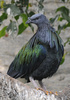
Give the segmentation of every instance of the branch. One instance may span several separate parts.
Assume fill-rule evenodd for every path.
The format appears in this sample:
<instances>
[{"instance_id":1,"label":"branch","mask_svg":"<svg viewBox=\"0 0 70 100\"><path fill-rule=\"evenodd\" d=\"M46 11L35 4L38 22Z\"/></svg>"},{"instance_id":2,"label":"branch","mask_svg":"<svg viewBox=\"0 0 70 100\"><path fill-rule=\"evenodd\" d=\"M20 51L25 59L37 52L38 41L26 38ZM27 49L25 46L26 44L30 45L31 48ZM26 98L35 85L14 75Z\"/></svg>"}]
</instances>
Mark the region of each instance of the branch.
<instances>
[{"instance_id":1,"label":"branch","mask_svg":"<svg viewBox=\"0 0 70 100\"><path fill-rule=\"evenodd\" d=\"M30 88L26 85L17 80L16 80L12 78L7 75L5 75L0 72L0 100L70 100L70 86L69 89L66 89L60 93L58 94L60 95L56 96L54 94L48 95L47 95L42 91Z\"/></svg>"}]
</instances>

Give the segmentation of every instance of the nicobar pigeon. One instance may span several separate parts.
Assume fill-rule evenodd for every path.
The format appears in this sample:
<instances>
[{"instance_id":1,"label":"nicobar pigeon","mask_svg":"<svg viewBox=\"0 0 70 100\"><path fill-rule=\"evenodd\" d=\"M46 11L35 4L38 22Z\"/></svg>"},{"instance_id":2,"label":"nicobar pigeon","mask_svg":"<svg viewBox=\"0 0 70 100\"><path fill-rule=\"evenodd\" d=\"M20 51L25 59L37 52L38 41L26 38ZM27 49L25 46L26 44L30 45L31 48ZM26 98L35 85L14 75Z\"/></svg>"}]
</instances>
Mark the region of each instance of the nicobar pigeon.
<instances>
[{"instance_id":1,"label":"nicobar pigeon","mask_svg":"<svg viewBox=\"0 0 70 100\"><path fill-rule=\"evenodd\" d=\"M62 44L62 41L58 34L56 33L54 28L52 28L47 18L42 14L34 14L33 16L29 17L28 18L27 22L26 22L27 24L30 23L36 24L38 28L36 33L33 36L22 48L18 53L15 58L11 64L7 73L10 76L16 79L17 78L19 77L24 78L28 81L26 82L33 82L34 85L37 89L38 87L36 83L35 80L39 80L38 81L41 87L45 90L45 87L42 82L42 79L50 77L56 72L61 62L64 52L64 48Z\"/></svg>"}]
</instances>

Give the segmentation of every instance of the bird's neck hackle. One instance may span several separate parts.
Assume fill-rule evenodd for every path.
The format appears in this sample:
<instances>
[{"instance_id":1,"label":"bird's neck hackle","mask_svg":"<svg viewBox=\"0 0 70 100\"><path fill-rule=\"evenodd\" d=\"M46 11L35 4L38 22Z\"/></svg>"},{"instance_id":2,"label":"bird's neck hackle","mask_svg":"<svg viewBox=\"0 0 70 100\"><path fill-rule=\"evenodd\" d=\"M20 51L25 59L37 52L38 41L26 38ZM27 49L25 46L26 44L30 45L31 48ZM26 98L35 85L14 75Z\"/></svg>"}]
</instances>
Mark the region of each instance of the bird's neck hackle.
<instances>
[{"instance_id":1,"label":"bird's neck hackle","mask_svg":"<svg viewBox=\"0 0 70 100\"><path fill-rule=\"evenodd\" d=\"M41 23L43 24L37 25L38 26L38 30L44 30L49 28L50 24L45 23Z\"/></svg>"}]
</instances>

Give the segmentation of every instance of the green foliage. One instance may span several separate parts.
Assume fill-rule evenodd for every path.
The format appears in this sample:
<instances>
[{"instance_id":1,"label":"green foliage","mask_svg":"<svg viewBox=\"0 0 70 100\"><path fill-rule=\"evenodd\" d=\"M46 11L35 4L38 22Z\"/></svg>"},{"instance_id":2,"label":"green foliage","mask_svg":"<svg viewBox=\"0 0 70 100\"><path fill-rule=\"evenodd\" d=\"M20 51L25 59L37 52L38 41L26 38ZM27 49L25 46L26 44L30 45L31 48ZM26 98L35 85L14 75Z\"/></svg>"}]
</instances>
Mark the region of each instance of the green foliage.
<instances>
[{"instance_id":1,"label":"green foliage","mask_svg":"<svg viewBox=\"0 0 70 100\"><path fill-rule=\"evenodd\" d=\"M70 46L70 37L68 37L66 43L65 41L64 46L66 46L67 42Z\"/></svg>"},{"instance_id":2,"label":"green foliage","mask_svg":"<svg viewBox=\"0 0 70 100\"><path fill-rule=\"evenodd\" d=\"M0 32L0 39L2 37L6 34L5 29L6 31L7 26L5 26Z\"/></svg>"},{"instance_id":3,"label":"green foliage","mask_svg":"<svg viewBox=\"0 0 70 100\"><path fill-rule=\"evenodd\" d=\"M26 28L22 22L19 26L19 28L18 35L22 33ZM23 28L22 29L22 27L23 27Z\"/></svg>"},{"instance_id":4,"label":"green foliage","mask_svg":"<svg viewBox=\"0 0 70 100\"><path fill-rule=\"evenodd\" d=\"M31 6L31 4L29 2L29 0L20 0L15 2L14 0L11 0L11 4L6 4L4 1L3 6L4 12L0 17L0 25L2 25L3 20L7 19L10 15L11 19L11 20L9 24L5 30L6 31L8 32L6 33L11 32L9 33L14 34L16 30L17 31L19 32L17 33L18 35L21 34L29 25L31 28L33 32L34 30L33 26L29 24L28 26L26 23L26 22L29 16L31 16L35 13L31 11L29 13L28 9L30 5ZM22 20L22 21L20 25L19 26L18 21L21 16ZM19 27L16 26L17 24L18 26Z\"/></svg>"},{"instance_id":5,"label":"green foliage","mask_svg":"<svg viewBox=\"0 0 70 100\"><path fill-rule=\"evenodd\" d=\"M40 10L41 12L44 7L43 4L44 0L36 0L38 4L38 14Z\"/></svg>"},{"instance_id":6,"label":"green foliage","mask_svg":"<svg viewBox=\"0 0 70 100\"><path fill-rule=\"evenodd\" d=\"M56 31L59 35L63 29L64 30L69 27L70 27L70 11L67 7L63 6L56 9L56 16L55 17L50 19L50 22L53 23L56 21L54 20L61 22L64 20L66 21L63 25L59 24L58 27L57 31ZM68 39L65 44L66 46L66 43L69 43L69 39ZM59 13L59 14L58 15L58 13Z\"/></svg>"},{"instance_id":7,"label":"green foliage","mask_svg":"<svg viewBox=\"0 0 70 100\"><path fill-rule=\"evenodd\" d=\"M7 3L2 1L4 0L1 0L1 5L4 11L4 12L0 17L0 25L2 25L3 20L8 19L9 15L11 18L11 20L7 27L5 31L7 31L7 33L11 32L9 33L14 34L16 30L16 33L18 30L18 34L17 32L18 36L20 34L29 26L32 30L34 33L34 27L30 24L27 25L26 22L28 18L29 17L33 15L35 13L32 11L27 10L30 8L28 7L32 7L32 4L28 2L30 1L28 0L19 0L15 2L15 0L11 0L11 4L5 4ZM42 3L45 1L43 0L39 0L41 1L35 0L38 2L39 10L42 10L44 7ZM18 25L18 21L20 17L22 18L22 22L19 24ZM16 26L17 25L19 26Z\"/></svg>"},{"instance_id":8,"label":"green foliage","mask_svg":"<svg viewBox=\"0 0 70 100\"><path fill-rule=\"evenodd\" d=\"M50 18L50 22L53 23L56 21L54 20L60 21L60 22L64 20L66 20L66 23L62 25L59 24L58 27L57 33L60 34L62 30L67 29L65 28L70 27L70 22L69 9L64 6L60 7L56 9L56 14L57 14L54 18ZM60 14L57 13L60 12Z\"/></svg>"},{"instance_id":9,"label":"green foliage","mask_svg":"<svg viewBox=\"0 0 70 100\"><path fill-rule=\"evenodd\" d=\"M0 17L0 25L1 25L3 20L7 19L7 14L6 13L2 13L2 15Z\"/></svg>"},{"instance_id":10,"label":"green foliage","mask_svg":"<svg viewBox=\"0 0 70 100\"><path fill-rule=\"evenodd\" d=\"M10 32L9 34L14 34L16 32L17 28L15 21L10 21L10 23L7 28L7 30L6 28L7 32L11 31Z\"/></svg>"},{"instance_id":11,"label":"green foliage","mask_svg":"<svg viewBox=\"0 0 70 100\"><path fill-rule=\"evenodd\" d=\"M28 24L27 26L26 22L28 18L26 14L21 14L21 15L23 22L24 26L28 27Z\"/></svg>"},{"instance_id":12,"label":"green foliage","mask_svg":"<svg viewBox=\"0 0 70 100\"><path fill-rule=\"evenodd\" d=\"M62 19L61 21L63 20L66 20L67 22L70 22L69 9L64 6L60 7L56 11L56 13L60 11L62 13L60 14L62 17L59 16L59 19ZM60 21L60 20L59 21Z\"/></svg>"},{"instance_id":13,"label":"green foliage","mask_svg":"<svg viewBox=\"0 0 70 100\"><path fill-rule=\"evenodd\" d=\"M7 9L10 8L11 9L11 13L13 16L18 15L21 13L21 12L17 6L13 4L4 4L4 10L6 14Z\"/></svg>"},{"instance_id":14,"label":"green foliage","mask_svg":"<svg viewBox=\"0 0 70 100\"><path fill-rule=\"evenodd\" d=\"M66 56L68 52L67 52L63 55L62 60L60 64L62 65L63 64L65 60L65 56Z\"/></svg>"},{"instance_id":15,"label":"green foliage","mask_svg":"<svg viewBox=\"0 0 70 100\"><path fill-rule=\"evenodd\" d=\"M65 0L61 0L64 2L65 2ZM70 0L66 0L68 1Z\"/></svg>"},{"instance_id":16,"label":"green foliage","mask_svg":"<svg viewBox=\"0 0 70 100\"><path fill-rule=\"evenodd\" d=\"M53 18L50 18L50 23L53 24L54 23L56 19L59 15L57 15Z\"/></svg>"},{"instance_id":17,"label":"green foliage","mask_svg":"<svg viewBox=\"0 0 70 100\"><path fill-rule=\"evenodd\" d=\"M0 3L0 8L3 8L4 0L1 0Z\"/></svg>"},{"instance_id":18,"label":"green foliage","mask_svg":"<svg viewBox=\"0 0 70 100\"><path fill-rule=\"evenodd\" d=\"M21 14L20 16L22 17L23 23L20 24L19 27L18 35L22 33L28 26L28 24L26 24L27 19L27 15L25 14Z\"/></svg>"},{"instance_id":19,"label":"green foliage","mask_svg":"<svg viewBox=\"0 0 70 100\"><path fill-rule=\"evenodd\" d=\"M38 4L40 10L41 10L45 7L41 4L45 1L43 0L38 1L39 0L37 0Z\"/></svg>"},{"instance_id":20,"label":"green foliage","mask_svg":"<svg viewBox=\"0 0 70 100\"><path fill-rule=\"evenodd\" d=\"M62 60L60 64L61 65L64 63L65 59L65 53L62 58Z\"/></svg>"}]
</instances>

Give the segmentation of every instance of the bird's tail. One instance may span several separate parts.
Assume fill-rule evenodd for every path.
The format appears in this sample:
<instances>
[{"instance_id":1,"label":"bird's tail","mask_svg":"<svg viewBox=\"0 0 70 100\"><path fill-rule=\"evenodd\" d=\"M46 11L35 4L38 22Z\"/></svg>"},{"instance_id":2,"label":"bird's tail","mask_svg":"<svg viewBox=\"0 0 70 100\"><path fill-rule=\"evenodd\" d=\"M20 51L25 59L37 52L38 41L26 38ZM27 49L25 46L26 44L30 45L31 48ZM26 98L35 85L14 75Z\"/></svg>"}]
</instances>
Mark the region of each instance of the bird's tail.
<instances>
[{"instance_id":1,"label":"bird's tail","mask_svg":"<svg viewBox=\"0 0 70 100\"><path fill-rule=\"evenodd\" d=\"M20 75L19 71L14 70L13 65L14 64L11 64L7 72L8 75L14 78L17 78L21 76L21 73Z\"/></svg>"}]
</instances>

